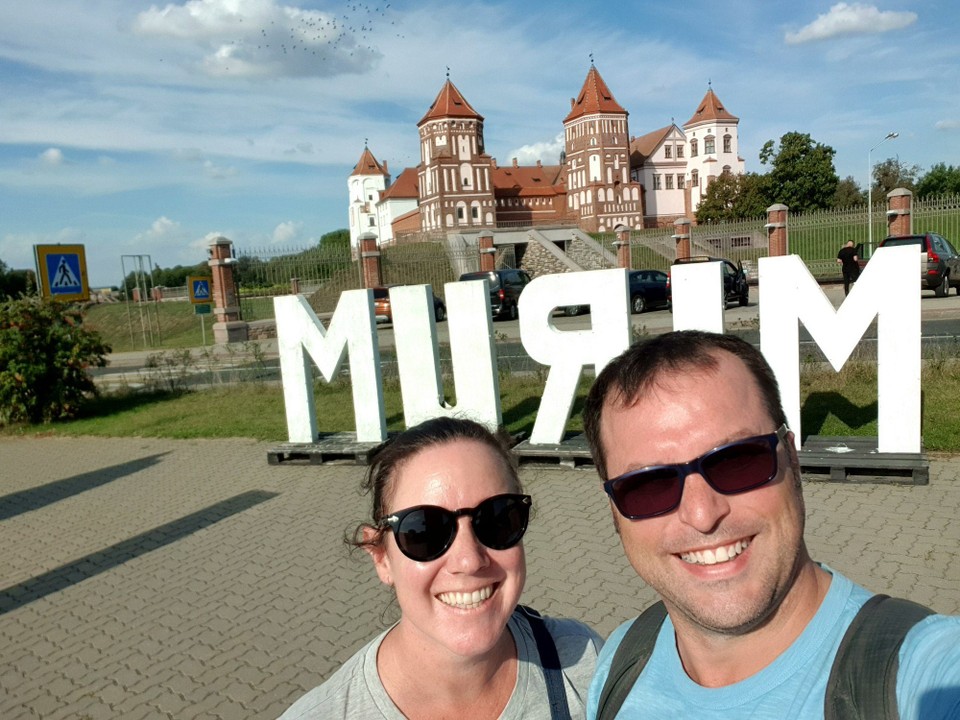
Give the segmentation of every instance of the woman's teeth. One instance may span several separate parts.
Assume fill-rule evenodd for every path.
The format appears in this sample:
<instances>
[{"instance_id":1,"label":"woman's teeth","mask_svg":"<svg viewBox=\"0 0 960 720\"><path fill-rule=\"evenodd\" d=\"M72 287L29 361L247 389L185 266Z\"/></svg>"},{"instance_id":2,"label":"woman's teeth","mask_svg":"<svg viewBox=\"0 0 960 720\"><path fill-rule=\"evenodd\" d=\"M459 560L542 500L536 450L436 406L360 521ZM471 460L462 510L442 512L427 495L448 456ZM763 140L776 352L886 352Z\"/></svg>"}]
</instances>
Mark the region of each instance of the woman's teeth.
<instances>
[{"instance_id":1,"label":"woman's teeth","mask_svg":"<svg viewBox=\"0 0 960 720\"><path fill-rule=\"evenodd\" d=\"M471 609L479 607L482 603L492 595L493 590L492 586L488 586L472 592L449 592L441 593L437 596L440 601L447 605L458 608L465 609Z\"/></svg>"}]
</instances>

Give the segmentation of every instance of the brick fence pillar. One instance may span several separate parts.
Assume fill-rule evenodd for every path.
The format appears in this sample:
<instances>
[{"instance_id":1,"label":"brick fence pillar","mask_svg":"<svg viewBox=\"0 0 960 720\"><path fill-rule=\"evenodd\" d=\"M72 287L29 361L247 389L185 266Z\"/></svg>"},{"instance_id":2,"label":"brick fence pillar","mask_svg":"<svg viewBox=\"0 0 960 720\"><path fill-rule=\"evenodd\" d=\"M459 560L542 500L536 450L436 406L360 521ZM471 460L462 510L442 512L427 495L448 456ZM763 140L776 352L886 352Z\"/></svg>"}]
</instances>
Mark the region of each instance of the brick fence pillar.
<instances>
[{"instance_id":1,"label":"brick fence pillar","mask_svg":"<svg viewBox=\"0 0 960 720\"><path fill-rule=\"evenodd\" d=\"M478 244L480 271L485 272L493 271L495 268L495 256L494 237L492 232L488 231L483 231L478 236Z\"/></svg>"},{"instance_id":2,"label":"brick fence pillar","mask_svg":"<svg viewBox=\"0 0 960 720\"><path fill-rule=\"evenodd\" d=\"M617 238L614 242L617 252L617 267L628 269L632 269L632 257L630 237L630 228L621 224L616 226L615 230Z\"/></svg>"},{"instance_id":3,"label":"brick fence pillar","mask_svg":"<svg viewBox=\"0 0 960 720\"><path fill-rule=\"evenodd\" d=\"M359 236L359 241L364 287L369 288L383 285L381 267L381 254L376 235L369 232Z\"/></svg>"},{"instance_id":4,"label":"brick fence pillar","mask_svg":"<svg viewBox=\"0 0 960 720\"><path fill-rule=\"evenodd\" d=\"M887 214L887 235L912 235L912 192L904 188L896 188L887 194L888 209Z\"/></svg>"},{"instance_id":5,"label":"brick fence pillar","mask_svg":"<svg viewBox=\"0 0 960 720\"><path fill-rule=\"evenodd\" d=\"M768 221L765 226L768 236L768 256L773 257L786 255L788 251L788 230L787 226L788 212L788 206L781 204L775 204L767 208Z\"/></svg>"},{"instance_id":6,"label":"brick fence pillar","mask_svg":"<svg viewBox=\"0 0 960 720\"><path fill-rule=\"evenodd\" d=\"M214 342L219 344L246 341L248 337L248 324L240 320L240 311L234 270L237 261L232 257L232 242L227 238L220 236L213 239L209 245L210 265L212 278L212 289L215 321L213 325Z\"/></svg>"},{"instance_id":7,"label":"brick fence pillar","mask_svg":"<svg viewBox=\"0 0 960 720\"><path fill-rule=\"evenodd\" d=\"M676 249L676 259L691 257L691 235L690 231L691 221L687 218L678 218L674 223L674 233L672 237L675 241Z\"/></svg>"}]
</instances>

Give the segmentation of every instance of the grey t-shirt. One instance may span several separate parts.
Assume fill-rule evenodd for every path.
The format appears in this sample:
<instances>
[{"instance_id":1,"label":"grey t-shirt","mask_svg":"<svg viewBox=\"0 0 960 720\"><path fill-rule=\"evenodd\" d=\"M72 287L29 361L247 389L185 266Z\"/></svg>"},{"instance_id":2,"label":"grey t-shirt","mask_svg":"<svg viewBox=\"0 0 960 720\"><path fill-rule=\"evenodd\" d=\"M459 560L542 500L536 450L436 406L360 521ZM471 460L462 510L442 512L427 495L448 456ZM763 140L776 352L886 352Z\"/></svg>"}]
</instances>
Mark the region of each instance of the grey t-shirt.
<instances>
[{"instance_id":1,"label":"grey t-shirt","mask_svg":"<svg viewBox=\"0 0 960 720\"><path fill-rule=\"evenodd\" d=\"M336 719L365 720L404 720L404 716L391 700L378 676L376 664L377 652L388 631L385 631L350 658L341 668L324 683L302 696L281 716L280 720ZM545 624L555 643L561 664L568 703L572 719L584 718L588 690L602 641L599 635L586 625L572 620L544 617ZM517 681L510 698L499 720L551 720L545 680L532 630L524 616L515 611L508 622L508 627L515 641L518 653Z\"/></svg>"}]
</instances>

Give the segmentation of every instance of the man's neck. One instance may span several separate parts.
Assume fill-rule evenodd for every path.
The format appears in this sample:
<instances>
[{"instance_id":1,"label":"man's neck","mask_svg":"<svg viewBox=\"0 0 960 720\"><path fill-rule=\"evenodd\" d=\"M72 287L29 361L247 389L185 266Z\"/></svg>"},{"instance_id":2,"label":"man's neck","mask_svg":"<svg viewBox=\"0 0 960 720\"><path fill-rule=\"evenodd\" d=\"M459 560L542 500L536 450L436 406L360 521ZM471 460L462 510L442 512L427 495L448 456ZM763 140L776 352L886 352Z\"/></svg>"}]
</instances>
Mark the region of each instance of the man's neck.
<instances>
[{"instance_id":1,"label":"man's neck","mask_svg":"<svg viewBox=\"0 0 960 720\"><path fill-rule=\"evenodd\" d=\"M720 633L704 629L675 612L671 613L677 640L677 650L686 673L695 682L704 687L722 687L742 681L768 666L800 636L820 607L829 587L832 576L808 559L801 568L791 589L769 617L754 629L742 634Z\"/></svg>"}]
</instances>

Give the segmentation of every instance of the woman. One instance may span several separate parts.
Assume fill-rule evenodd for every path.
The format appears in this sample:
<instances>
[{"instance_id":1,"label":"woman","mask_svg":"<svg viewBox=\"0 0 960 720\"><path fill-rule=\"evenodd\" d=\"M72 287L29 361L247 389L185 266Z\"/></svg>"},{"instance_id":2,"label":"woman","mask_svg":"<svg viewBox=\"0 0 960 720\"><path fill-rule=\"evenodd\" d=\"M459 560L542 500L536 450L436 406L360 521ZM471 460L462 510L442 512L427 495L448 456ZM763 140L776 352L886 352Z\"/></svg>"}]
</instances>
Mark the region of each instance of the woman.
<instances>
[{"instance_id":1,"label":"woman","mask_svg":"<svg viewBox=\"0 0 960 720\"><path fill-rule=\"evenodd\" d=\"M359 526L352 543L367 550L382 582L395 590L401 620L349 659L327 682L306 694L285 712L281 720L308 718L445 718L456 717L513 719L585 717L584 701L602 640L582 623L540 617L517 607L525 581L525 557L522 545L531 499L522 492L513 456L502 441L479 424L466 419L436 418L404 431L375 453L364 486L372 495L372 522Z\"/></svg>"}]
</instances>

